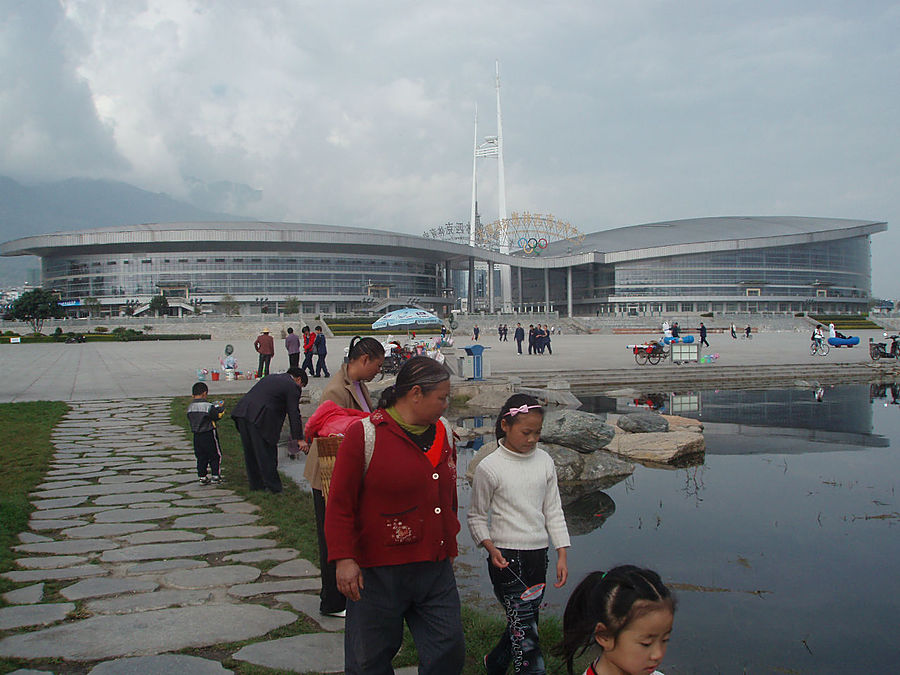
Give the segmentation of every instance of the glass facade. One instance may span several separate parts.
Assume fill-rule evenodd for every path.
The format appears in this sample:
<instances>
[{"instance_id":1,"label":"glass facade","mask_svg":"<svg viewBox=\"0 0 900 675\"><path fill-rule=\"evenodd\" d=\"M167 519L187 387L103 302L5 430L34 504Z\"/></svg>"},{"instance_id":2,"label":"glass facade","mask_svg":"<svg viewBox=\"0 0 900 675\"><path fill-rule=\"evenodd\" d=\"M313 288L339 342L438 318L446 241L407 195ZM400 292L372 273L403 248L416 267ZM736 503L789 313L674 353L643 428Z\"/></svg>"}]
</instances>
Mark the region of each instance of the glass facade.
<instances>
[{"instance_id":1,"label":"glass facade","mask_svg":"<svg viewBox=\"0 0 900 675\"><path fill-rule=\"evenodd\" d=\"M870 241L867 235L852 238L798 245L671 256L606 265L594 264L573 267L572 285L574 305L583 311L627 311L627 307L637 306L640 312L660 311L664 303L667 311L797 311L813 301L821 308L829 307L837 311L855 311L865 307L870 295L871 283ZM523 304L542 304L544 300L543 270L523 270ZM558 306L566 301L566 270L549 270L551 303Z\"/></svg>"},{"instance_id":2,"label":"glass facade","mask_svg":"<svg viewBox=\"0 0 900 675\"><path fill-rule=\"evenodd\" d=\"M411 257L313 254L284 254L211 251L137 254L97 254L50 256L42 258L43 280L45 287L56 289L64 300L88 297L102 298L158 295L165 288L186 287L191 296L206 296L210 299L226 294L234 296L264 295L272 299L294 296L308 299L312 296L330 300L343 299L356 300L369 294L369 288L374 286L389 288L391 297L440 297L440 265Z\"/></svg>"}]
</instances>

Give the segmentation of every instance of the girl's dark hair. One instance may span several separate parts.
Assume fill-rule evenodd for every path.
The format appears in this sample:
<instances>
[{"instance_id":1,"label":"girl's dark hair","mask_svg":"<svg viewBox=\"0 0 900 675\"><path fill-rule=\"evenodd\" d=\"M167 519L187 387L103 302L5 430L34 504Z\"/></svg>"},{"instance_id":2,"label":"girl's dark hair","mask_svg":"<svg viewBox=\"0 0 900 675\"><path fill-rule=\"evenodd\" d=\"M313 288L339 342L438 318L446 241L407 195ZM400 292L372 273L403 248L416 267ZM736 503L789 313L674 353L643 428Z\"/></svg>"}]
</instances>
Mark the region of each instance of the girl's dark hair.
<instances>
[{"instance_id":1,"label":"girl's dark hair","mask_svg":"<svg viewBox=\"0 0 900 675\"><path fill-rule=\"evenodd\" d=\"M370 337L366 337L354 336L351 340L348 353L348 361L354 361L364 355L368 355L370 358L379 359L384 357L385 353L384 348L380 342L374 338Z\"/></svg>"},{"instance_id":2,"label":"girl's dark hair","mask_svg":"<svg viewBox=\"0 0 900 675\"><path fill-rule=\"evenodd\" d=\"M495 430L496 437L498 441L502 439L506 436L506 432L501 428L501 420L506 419L508 424L513 424L516 418L508 414L512 408L519 408L524 405L530 407L539 406L527 412L538 412L543 416L543 410L539 401L530 395L518 393L508 398L501 408L496 421Z\"/></svg>"},{"instance_id":3,"label":"girl's dark hair","mask_svg":"<svg viewBox=\"0 0 900 675\"><path fill-rule=\"evenodd\" d=\"M569 675L573 675L573 661L596 642L597 624L602 623L606 627L605 636L615 640L625 627L639 617L662 606L675 612L676 600L656 572L631 565L623 565L604 572L596 571L589 574L573 591L566 606L563 617L563 640L554 648L558 655L564 659Z\"/></svg>"},{"instance_id":4,"label":"girl's dark hair","mask_svg":"<svg viewBox=\"0 0 900 675\"><path fill-rule=\"evenodd\" d=\"M397 376L395 384L386 388L381 394L378 404L378 408L387 408L392 406L401 398L407 395L415 386L419 386L424 394L433 390L441 383L450 379L450 374L444 366L433 359L425 356L419 356L408 359L402 366Z\"/></svg>"}]
</instances>

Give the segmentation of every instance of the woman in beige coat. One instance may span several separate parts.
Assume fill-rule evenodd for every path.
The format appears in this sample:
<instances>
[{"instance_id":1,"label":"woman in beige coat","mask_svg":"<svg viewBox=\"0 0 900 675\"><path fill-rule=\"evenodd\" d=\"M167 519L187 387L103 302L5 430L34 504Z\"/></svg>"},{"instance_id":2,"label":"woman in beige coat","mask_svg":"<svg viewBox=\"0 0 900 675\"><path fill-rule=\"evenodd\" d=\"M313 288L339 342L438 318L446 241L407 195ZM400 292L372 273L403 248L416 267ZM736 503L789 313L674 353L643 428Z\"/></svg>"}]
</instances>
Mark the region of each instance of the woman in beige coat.
<instances>
[{"instance_id":1,"label":"woman in beige coat","mask_svg":"<svg viewBox=\"0 0 900 675\"><path fill-rule=\"evenodd\" d=\"M374 408L365 382L371 381L380 371L384 360L384 347L373 337L361 338L357 336L351 340L347 362L333 375L323 391L319 402L331 401L344 408L371 412ZM338 591L335 576L336 568L334 563L328 563L328 554L324 531L325 501L323 497L318 455L314 443L307 457L304 475L311 485L316 516L322 586L320 594L320 612L324 615L344 617L347 598Z\"/></svg>"}]
</instances>

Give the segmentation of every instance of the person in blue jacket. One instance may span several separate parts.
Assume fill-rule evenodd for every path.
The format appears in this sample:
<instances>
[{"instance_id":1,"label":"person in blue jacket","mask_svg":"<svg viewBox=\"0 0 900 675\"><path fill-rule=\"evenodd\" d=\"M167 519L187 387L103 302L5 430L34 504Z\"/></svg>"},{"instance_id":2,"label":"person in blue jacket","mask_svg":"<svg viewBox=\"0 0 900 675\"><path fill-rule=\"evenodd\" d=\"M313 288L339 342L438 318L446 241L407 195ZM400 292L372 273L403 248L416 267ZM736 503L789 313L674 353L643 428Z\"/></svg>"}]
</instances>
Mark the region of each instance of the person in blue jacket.
<instances>
[{"instance_id":1,"label":"person in blue jacket","mask_svg":"<svg viewBox=\"0 0 900 675\"><path fill-rule=\"evenodd\" d=\"M330 377L325 360L327 353L326 339L320 325L315 328L316 338L315 336L314 350L317 356L316 369L315 377L320 377L324 371L324 377Z\"/></svg>"}]
</instances>

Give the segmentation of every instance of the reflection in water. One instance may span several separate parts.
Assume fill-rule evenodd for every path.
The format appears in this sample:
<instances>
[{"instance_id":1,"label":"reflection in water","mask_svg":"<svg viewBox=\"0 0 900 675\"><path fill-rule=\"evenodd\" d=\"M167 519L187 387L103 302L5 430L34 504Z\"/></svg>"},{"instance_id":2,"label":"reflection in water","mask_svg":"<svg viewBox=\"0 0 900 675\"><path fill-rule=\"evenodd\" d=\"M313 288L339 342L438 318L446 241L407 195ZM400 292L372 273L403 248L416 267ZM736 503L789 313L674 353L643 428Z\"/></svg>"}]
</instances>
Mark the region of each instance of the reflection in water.
<instances>
[{"instance_id":1,"label":"reflection in water","mask_svg":"<svg viewBox=\"0 0 900 675\"><path fill-rule=\"evenodd\" d=\"M654 396L642 393L639 399L661 401L660 412L696 418L704 423L707 434L727 434L735 437L735 442L723 448L730 454L751 454L770 451L791 452L790 445L800 439L823 445L816 450L827 451L847 445L863 447L885 447L889 441L874 433L871 400L885 397L887 404L900 405L900 386L859 384L825 387L814 384L811 388L752 390L709 390L698 392L661 393ZM608 396L582 396L583 409L593 412L610 408ZM616 409L623 413L634 408L634 399L617 399ZM752 439L761 437L769 438L774 444L767 447ZM810 448L792 451L809 452Z\"/></svg>"},{"instance_id":2,"label":"reflection in water","mask_svg":"<svg viewBox=\"0 0 900 675\"><path fill-rule=\"evenodd\" d=\"M601 491L584 496L564 506L564 510L567 526L571 536L581 536L599 528L615 513L615 503L609 495Z\"/></svg>"}]
</instances>

